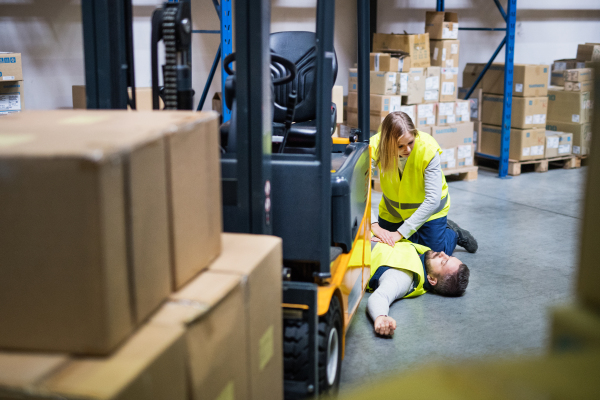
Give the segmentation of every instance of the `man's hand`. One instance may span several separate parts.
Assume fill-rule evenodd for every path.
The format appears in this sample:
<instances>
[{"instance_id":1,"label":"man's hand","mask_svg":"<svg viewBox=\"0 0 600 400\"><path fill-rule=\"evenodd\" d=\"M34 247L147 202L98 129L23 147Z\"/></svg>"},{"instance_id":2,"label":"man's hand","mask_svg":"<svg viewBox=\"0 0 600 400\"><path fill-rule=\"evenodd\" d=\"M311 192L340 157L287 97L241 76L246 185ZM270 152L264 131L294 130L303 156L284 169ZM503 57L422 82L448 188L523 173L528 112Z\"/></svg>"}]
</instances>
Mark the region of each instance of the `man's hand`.
<instances>
[{"instance_id":1,"label":"man's hand","mask_svg":"<svg viewBox=\"0 0 600 400\"><path fill-rule=\"evenodd\" d=\"M385 229L380 227L379 224L372 224L371 228L373 233L379 240L372 239L372 241L384 243L394 247L395 243L402 239L402 235L397 231L391 232Z\"/></svg>"},{"instance_id":2,"label":"man's hand","mask_svg":"<svg viewBox=\"0 0 600 400\"><path fill-rule=\"evenodd\" d=\"M377 317L374 323L374 329L377 334L385 336L389 336L393 335L396 328L396 322L392 317L382 315Z\"/></svg>"}]
</instances>

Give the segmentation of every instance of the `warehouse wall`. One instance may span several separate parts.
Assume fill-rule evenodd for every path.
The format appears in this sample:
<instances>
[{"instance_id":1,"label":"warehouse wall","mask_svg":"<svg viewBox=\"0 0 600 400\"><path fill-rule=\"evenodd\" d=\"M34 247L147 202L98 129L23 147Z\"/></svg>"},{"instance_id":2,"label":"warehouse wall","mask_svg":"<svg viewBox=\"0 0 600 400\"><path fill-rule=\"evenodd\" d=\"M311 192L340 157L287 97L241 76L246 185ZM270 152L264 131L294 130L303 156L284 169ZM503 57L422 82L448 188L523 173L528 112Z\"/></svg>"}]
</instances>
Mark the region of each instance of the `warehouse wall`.
<instances>
[{"instance_id":1,"label":"warehouse wall","mask_svg":"<svg viewBox=\"0 0 600 400\"><path fill-rule=\"evenodd\" d=\"M600 42L600 0L572 0L568 1L548 0L544 1L534 0L518 0L515 59L516 63L551 63L555 59L575 57L578 43L587 42ZM426 10L435 10L436 0L378 0L378 32L387 33L401 33L405 30L409 33L423 33ZM446 0L446 10L458 12L460 25L466 27L505 27L493 0ZM460 49L460 64L459 85L462 85L462 71L467 62L487 62L502 39L504 32L477 32L459 31ZM504 63L504 50L496 60ZM506 0L501 0L501 4L506 8Z\"/></svg>"}]
</instances>

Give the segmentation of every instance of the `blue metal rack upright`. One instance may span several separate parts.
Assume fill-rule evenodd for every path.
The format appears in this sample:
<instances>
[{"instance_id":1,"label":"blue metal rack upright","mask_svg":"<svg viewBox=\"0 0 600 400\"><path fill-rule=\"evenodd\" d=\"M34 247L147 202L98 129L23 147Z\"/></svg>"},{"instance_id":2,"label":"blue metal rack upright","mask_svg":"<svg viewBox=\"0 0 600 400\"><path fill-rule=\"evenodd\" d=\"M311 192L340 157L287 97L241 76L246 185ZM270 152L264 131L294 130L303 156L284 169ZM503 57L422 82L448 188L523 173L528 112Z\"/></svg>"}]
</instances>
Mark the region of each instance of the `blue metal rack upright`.
<instances>
[{"instance_id":1,"label":"blue metal rack upright","mask_svg":"<svg viewBox=\"0 0 600 400\"><path fill-rule=\"evenodd\" d=\"M508 0L507 8L506 12L498 0L493 0L506 24L506 28L481 28L459 27L459 30L474 31L507 31L505 36L484 68L466 95L465 99L469 98L474 90L497 56L503 46L506 46L505 54L504 99L501 138L501 146L500 157L479 153L477 154L482 157L499 160L499 178L507 178L509 157L512 104L514 61L515 31L516 24L517 0ZM437 0L437 11L445 11L445 4L444 0Z\"/></svg>"}]
</instances>

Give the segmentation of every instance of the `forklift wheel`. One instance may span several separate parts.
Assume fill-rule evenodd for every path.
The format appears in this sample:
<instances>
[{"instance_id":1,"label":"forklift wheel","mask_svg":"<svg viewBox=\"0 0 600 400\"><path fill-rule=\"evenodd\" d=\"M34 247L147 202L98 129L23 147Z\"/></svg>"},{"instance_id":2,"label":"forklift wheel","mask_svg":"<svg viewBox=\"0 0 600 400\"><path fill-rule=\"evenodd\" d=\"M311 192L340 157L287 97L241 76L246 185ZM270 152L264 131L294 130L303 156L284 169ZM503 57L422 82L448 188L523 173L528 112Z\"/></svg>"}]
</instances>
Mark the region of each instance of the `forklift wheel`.
<instances>
[{"instance_id":1,"label":"forklift wheel","mask_svg":"<svg viewBox=\"0 0 600 400\"><path fill-rule=\"evenodd\" d=\"M308 373L310 368L309 363L309 325L307 321L300 319L296 320L292 319L284 319L284 380L303 381L308 382Z\"/></svg>"},{"instance_id":2,"label":"forklift wheel","mask_svg":"<svg viewBox=\"0 0 600 400\"><path fill-rule=\"evenodd\" d=\"M333 296L327 313L319 319L319 324L318 328L319 332L318 352L319 362L319 392L322 393L336 394L338 390L340 381L342 356L342 320L341 307L337 297Z\"/></svg>"}]
</instances>

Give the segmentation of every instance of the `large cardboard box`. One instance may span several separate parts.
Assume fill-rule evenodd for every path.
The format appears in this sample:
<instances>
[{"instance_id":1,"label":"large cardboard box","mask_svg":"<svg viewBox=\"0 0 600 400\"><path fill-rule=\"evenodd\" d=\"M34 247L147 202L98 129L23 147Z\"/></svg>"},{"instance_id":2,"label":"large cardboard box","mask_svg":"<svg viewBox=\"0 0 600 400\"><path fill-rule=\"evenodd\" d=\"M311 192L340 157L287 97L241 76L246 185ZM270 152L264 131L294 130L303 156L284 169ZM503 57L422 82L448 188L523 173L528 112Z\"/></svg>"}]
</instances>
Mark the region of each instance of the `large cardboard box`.
<instances>
[{"instance_id":1,"label":"large cardboard box","mask_svg":"<svg viewBox=\"0 0 600 400\"><path fill-rule=\"evenodd\" d=\"M537 127L541 128L545 127L548 108L548 97L513 97L512 102L511 123L511 127L516 128L525 129ZM502 117L504 102L504 97L500 95L484 94L483 97L482 122L487 124L502 126Z\"/></svg>"},{"instance_id":2,"label":"large cardboard box","mask_svg":"<svg viewBox=\"0 0 600 400\"><path fill-rule=\"evenodd\" d=\"M456 101L458 94L458 67L453 68L442 68L441 73L441 82L440 97L440 101L443 102Z\"/></svg>"},{"instance_id":3,"label":"large cardboard box","mask_svg":"<svg viewBox=\"0 0 600 400\"><path fill-rule=\"evenodd\" d=\"M387 95L394 95L399 94L399 73L395 72L382 72L370 71L370 91L372 94Z\"/></svg>"},{"instance_id":4,"label":"large cardboard box","mask_svg":"<svg viewBox=\"0 0 600 400\"><path fill-rule=\"evenodd\" d=\"M430 39L457 39L459 26L458 21L458 14L454 12L443 12L427 11L426 13L425 32L429 34Z\"/></svg>"},{"instance_id":5,"label":"large cardboard box","mask_svg":"<svg viewBox=\"0 0 600 400\"><path fill-rule=\"evenodd\" d=\"M510 135L510 143L509 158L518 161L540 159L544 158L544 149L546 137L544 128L521 129L513 128ZM483 124L481 134L481 152L487 154L498 157L500 156L501 140L501 128L497 126Z\"/></svg>"},{"instance_id":6,"label":"large cardboard box","mask_svg":"<svg viewBox=\"0 0 600 400\"><path fill-rule=\"evenodd\" d=\"M152 89L151 87L136 87L136 111L146 111L153 110ZM74 109L87 109L86 86L84 85L72 85L72 100ZM161 98L159 96L159 107L162 111L164 104ZM127 89L130 96L131 96L131 89ZM213 96L213 110L214 108L215 99ZM221 113L221 108L219 108L217 112ZM216 92L215 97L218 96Z\"/></svg>"},{"instance_id":7,"label":"large cardboard box","mask_svg":"<svg viewBox=\"0 0 600 400\"><path fill-rule=\"evenodd\" d=\"M444 68L458 68L459 64L459 50L460 44L459 40L430 40L430 50L431 66L438 66Z\"/></svg>"},{"instance_id":8,"label":"large cardboard box","mask_svg":"<svg viewBox=\"0 0 600 400\"><path fill-rule=\"evenodd\" d=\"M600 62L600 43L587 43L578 45L577 53L576 58L577 61L587 61Z\"/></svg>"},{"instance_id":9,"label":"large cardboard box","mask_svg":"<svg viewBox=\"0 0 600 400\"><path fill-rule=\"evenodd\" d=\"M22 65L21 60L21 53L0 52L0 81L23 81Z\"/></svg>"},{"instance_id":10,"label":"large cardboard box","mask_svg":"<svg viewBox=\"0 0 600 400\"><path fill-rule=\"evenodd\" d=\"M448 125L452 124L456 124L455 106L456 106L455 102L441 102L437 104L437 125L440 126Z\"/></svg>"},{"instance_id":11,"label":"large cardboard box","mask_svg":"<svg viewBox=\"0 0 600 400\"><path fill-rule=\"evenodd\" d=\"M475 82L480 73L482 72L486 64L482 63L467 63L463 71L463 76L462 87L466 89L465 94L471 87ZM476 90L482 88L482 79L477 86Z\"/></svg>"},{"instance_id":12,"label":"large cardboard box","mask_svg":"<svg viewBox=\"0 0 600 400\"><path fill-rule=\"evenodd\" d=\"M549 65L514 64L513 77L513 97L535 97L546 96L548 91L549 69ZM504 64L495 63L491 65L483 78L483 92L493 94L504 94Z\"/></svg>"},{"instance_id":13,"label":"large cardboard box","mask_svg":"<svg viewBox=\"0 0 600 400\"><path fill-rule=\"evenodd\" d=\"M436 120L437 104L433 103L428 104L420 104L416 105L416 116L415 127L420 130L424 130L426 128L431 127L436 125Z\"/></svg>"},{"instance_id":14,"label":"large cardboard box","mask_svg":"<svg viewBox=\"0 0 600 400\"><path fill-rule=\"evenodd\" d=\"M10 81L8 82L0 82L0 114L6 114L15 112L19 112L25 109L24 102L24 81Z\"/></svg>"},{"instance_id":15,"label":"large cardboard box","mask_svg":"<svg viewBox=\"0 0 600 400\"><path fill-rule=\"evenodd\" d=\"M588 155L590 151L591 139L592 134L591 123L582 124L569 122L552 121L548 120L545 128L550 131L573 133L573 139L572 152L576 155Z\"/></svg>"},{"instance_id":16,"label":"large cardboard box","mask_svg":"<svg viewBox=\"0 0 600 400\"><path fill-rule=\"evenodd\" d=\"M185 339L187 346L186 363L191 399L245 399L249 399L248 352L245 329L247 325L245 307L244 290L241 277L237 275L207 271L201 274L181 290L171 296L171 301L165 304L151 320L152 324L181 327L185 329ZM223 253L235 252L236 248L224 247Z\"/></svg>"},{"instance_id":17,"label":"large cardboard box","mask_svg":"<svg viewBox=\"0 0 600 400\"><path fill-rule=\"evenodd\" d=\"M590 92L594 90L594 81L580 82L576 82L566 81L564 86L564 90L567 91L586 92Z\"/></svg>"},{"instance_id":18,"label":"large cardboard box","mask_svg":"<svg viewBox=\"0 0 600 400\"><path fill-rule=\"evenodd\" d=\"M571 133L548 131L546 131L545 158L549 158L570 155L572 152L573 134Z\"/></svg>"},{"instance_id":19,"label":"large cardboard box","mask_svg":"<svg viewBox=\"0 0 600 400\"><path fill-rule=\"evenodd\" d=\"M581 68L579 69L568 69L564 71L565 81L576 82L588 82L593 80L593 70L590 68Z\"/></svg>"},{"instance_id":20,"label":"large cardboard box","mask_svg":"<svg viewBox=\"0 0 600 400\"><path fill-rule=\"evenodd\" d=\"M444 126L435 126L431 128L431 134L438 143L442 149L441 164L443 170L449 170L459 167L459 162L464 166L468 166L473 165L473 123L469 122Z\"/></svg>"},{"instance_id":21,"label":"large cardboard box","mask_svg":"<svg viewBox=\"0 0 600 400\"><path fill-rule=\"evenodd\" d=\"M350 68L349 71L349 76L348 91L351 92L356 92L358 88L357 89L358 81L358 72L357 68Z\"/></svg>"},{"instance_id":22,"label":"large cardboard box","mask_svg":"<svg viewBox=\"0 0 600 400\"><path fill-rule=\"evenodd\" d=\"M457 123L470 122L471 106L470 101L466 100L456 100L455 103L455 111L456 119Z\"/></svg>"},{"instance_id":23,"label":"large cardboard box","mask_svg":"<svg viewBox=\"0 0 600 400\"><path fill-rule=\"evenodd\" d=\"M595 310L589 309L578 304L573 304L565 306L557 307L552 311L551 333L550 348L552 352L573 352L588 351L596 348L600 348L600 316Z\"/></svg>"},{"instance_id":24,"label":"large cardboard box","mask_svg":"<svg viewBox=\"0 0 600 400\"><path fill-rule=\"evenodd\" d=\"M411 68L409 73L406 75L407 85L407 89L406 93L401 93L403 97L403 104L418 104L423 103L424 99L426 85L426 81L425 68Z\"/></svg>"},{"instance_id":25,"label":"large cardboard box","mask_svg":"<svg viewBox=\"0 0 600 400\"><path fill-rule=\"evenodd\" d=\"M223 234L223 247L232 250L225 253L210 267L210 271L235 274L242 277L245 284L245 305L244 309L247 314L247 324L245 328L238 326L245 334L249 357L250 399L258 400L281 399L283 394L282 311L281 307L282 297L281 272L282 258L281 238L261 235Z\"/></svg>"},{"instance_id":26,"label":"large cardboard box","mask_svg":"<svg viewBox=\"0 0 600 400\"><path fill-rule=\"evenodd\" d=\"M418 68L425 68L430 66L429 34L389 34L375 33L373 37L373 52L404 53L410 55L411 59L411 67Z\"/></svg>"},{"instance_id":27,"label":"large cardboard box","mask_svg":"<svg viewBox=\"0 0 600 400\"><path fill-rule=\"evenodd\" d=\"M482 112L483 92L481 88L475 89L469 98L470 108L470 119L474 121L480 121L481 119ZM466 96L470 88L462 87L464 88L459 88L458 97L460 99L465 99Z\"/></svg>"},{"instance_id":28,"label":"large cardboard box","mask_svg":"<svg viewBox=\"0 0 600 400\"><path fill-rule=\"evenodd\" d=\"M434 103L439 101L440 78L441 68L439 67L430 67L425 70L425 79L426 85L425 83L424 103Z\"/></svg>"},{"instance_id":29,"label":"large cardboard box","mask_svg":"<svg viewBox=\"0 0 600 400\"><path fill-rule=\"evenodd\" d=\"M339 85L335 85L332 89L332 101L336 106L337 113L336 116L336 122L338 123L342 123L343 121L343 86Z\"/></svg>"},{"instance_id":30,"label":"large cardboard box","mask_svg":"<svg viewBox=\"0 0 600 400\"><path fill-rule=\"evenodd\" d=\"M590 96L590 92L582 92L566 91L556 88L551 88L548 93L548 110L547 119L555 121L581 123L586 123L591 121L591 116L593 111L592 106L592 102Z\"/></svg>"},{"instance_id":31,"label":"large cardboard box","mask_svg":"<svg viewBox=\"0 0 600 400\"><path fill-rule=\"evenodd\" d=\"M401 54L396 55L388 53L370 53L370 71L397 72L408 72L411 67L411 62L410 56Z\"/></svg>"}]
</instances>

